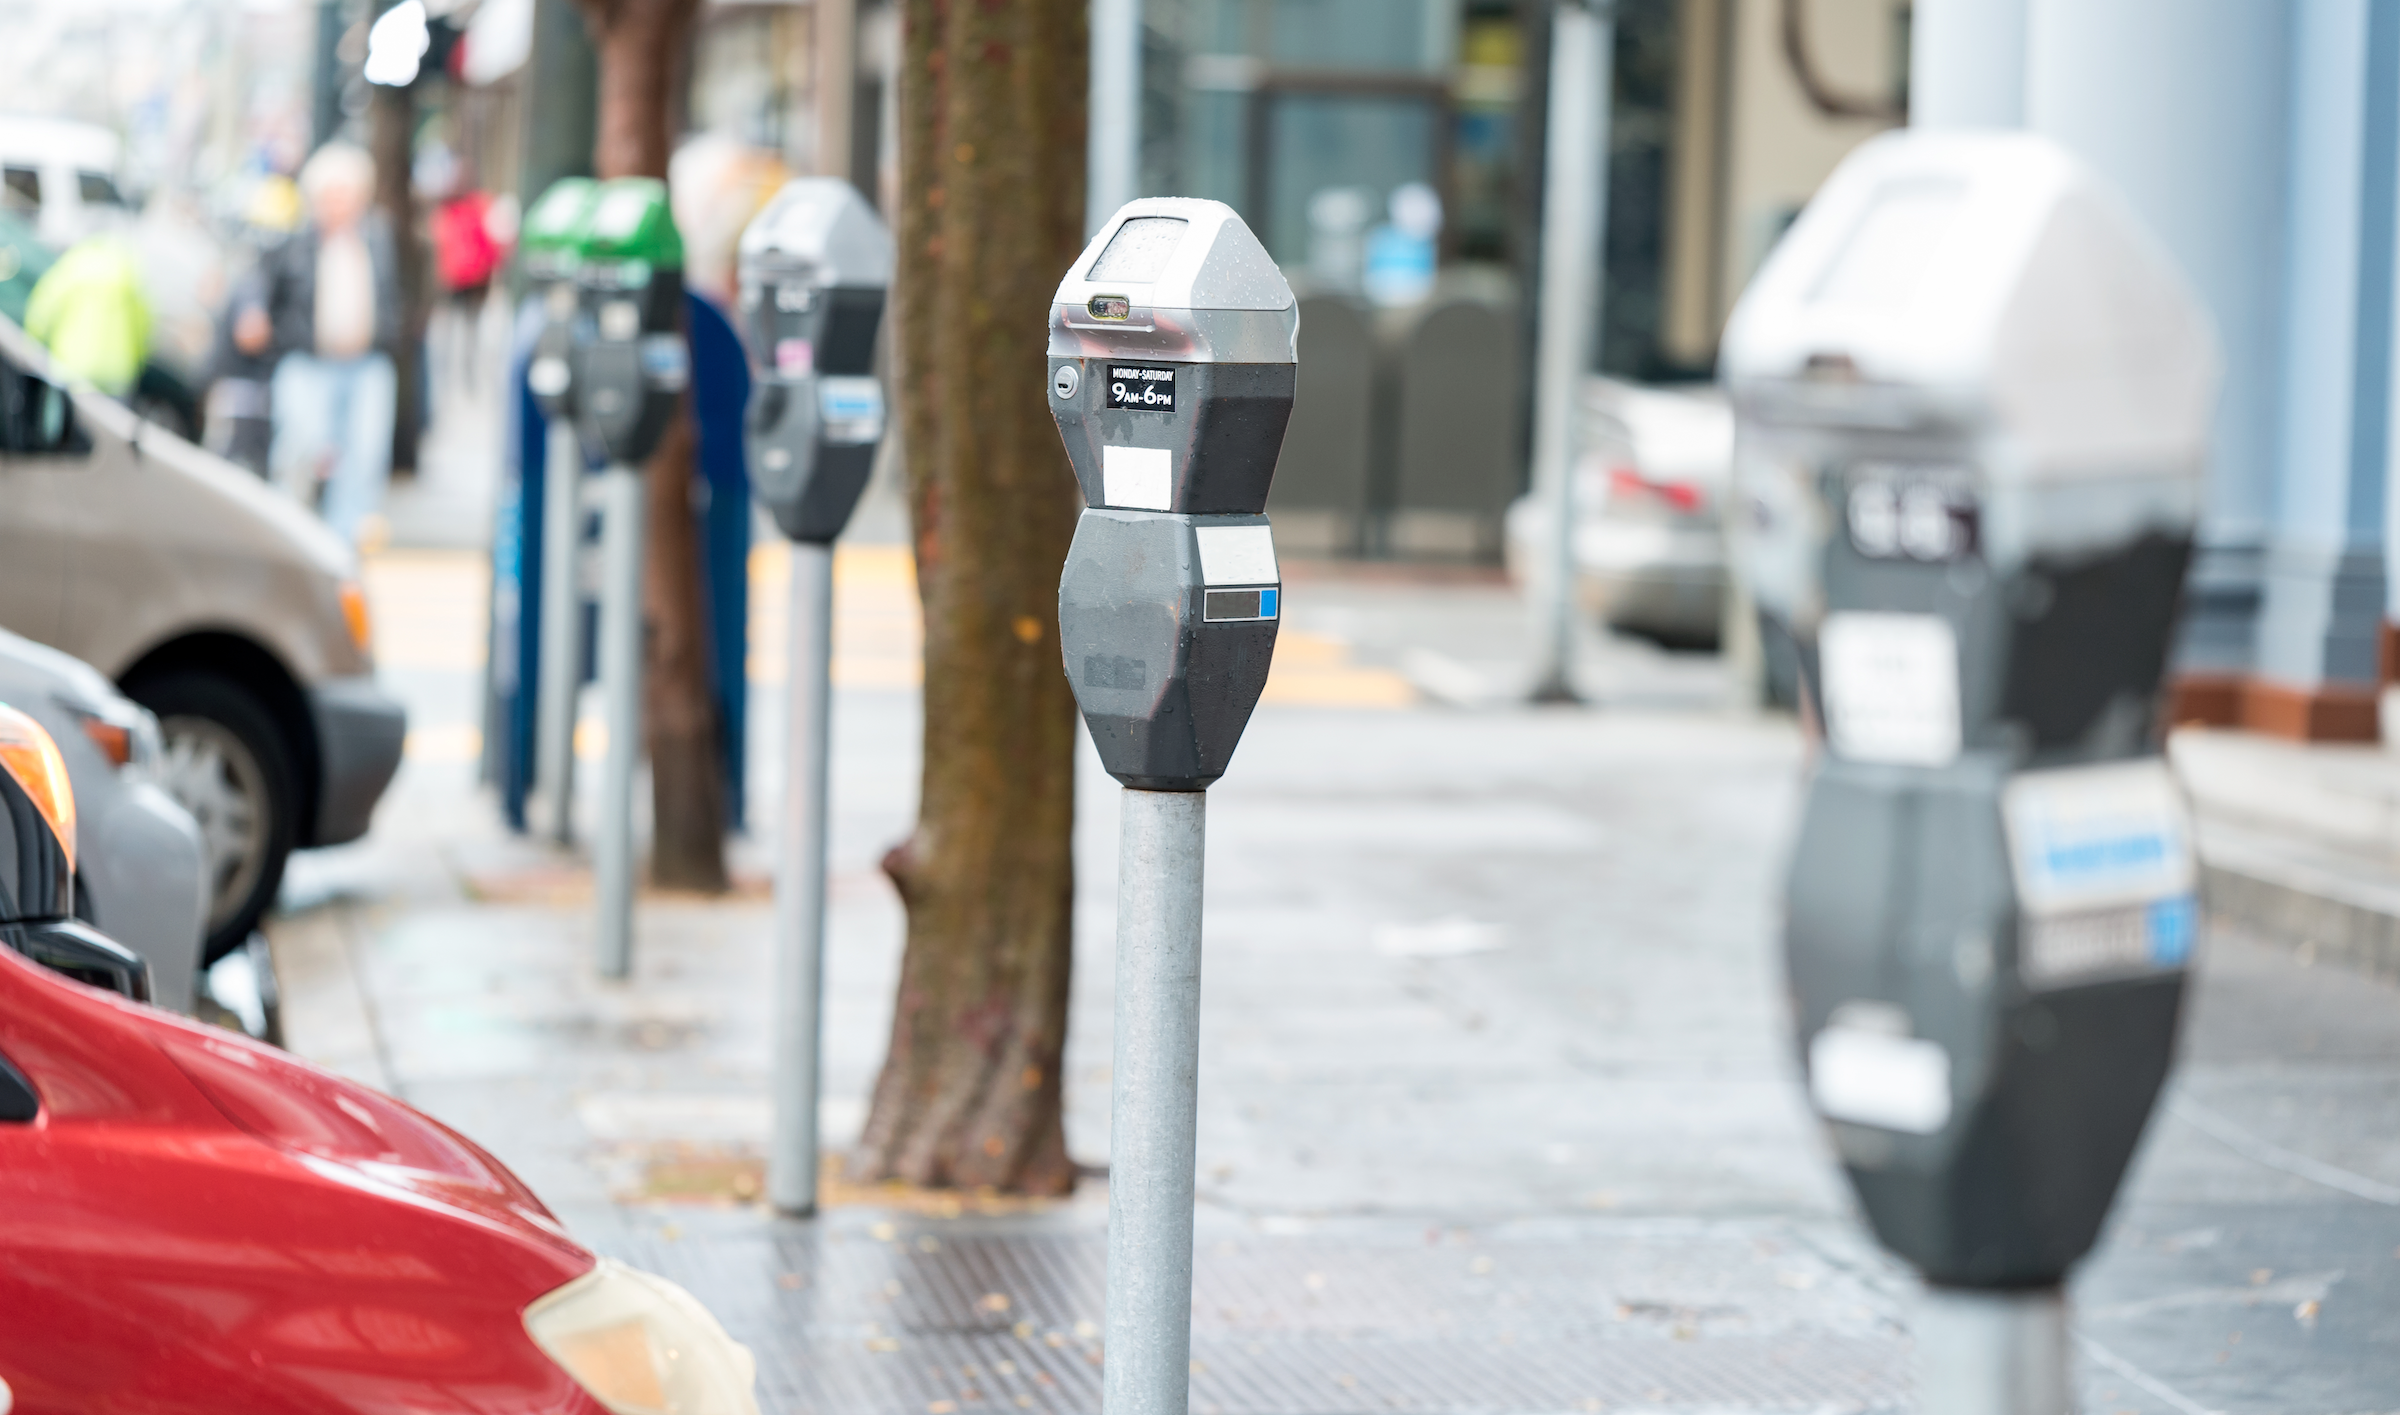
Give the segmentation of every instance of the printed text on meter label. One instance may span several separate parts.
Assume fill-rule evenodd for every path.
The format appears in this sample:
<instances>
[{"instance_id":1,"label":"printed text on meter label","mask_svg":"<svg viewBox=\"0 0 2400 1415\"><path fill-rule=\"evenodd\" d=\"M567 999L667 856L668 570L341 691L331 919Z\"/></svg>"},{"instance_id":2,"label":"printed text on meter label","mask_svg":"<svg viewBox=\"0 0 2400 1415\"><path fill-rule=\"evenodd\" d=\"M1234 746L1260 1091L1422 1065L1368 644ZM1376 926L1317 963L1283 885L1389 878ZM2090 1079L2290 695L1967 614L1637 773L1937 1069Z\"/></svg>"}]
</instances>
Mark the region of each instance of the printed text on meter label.
<instances>
[{"instance_id":1,"label":"printed text on meter label","mask_svg":"<svg viewBox=\"0 0 2400 1415\"><path fill-rule=\"evenodd\" d=\"M1175 370L1171 367L1110 364L1108 368L1108 380L1106 406L1111 409L1171 412L1175 411Z\"/></svg>"}]
</instances>

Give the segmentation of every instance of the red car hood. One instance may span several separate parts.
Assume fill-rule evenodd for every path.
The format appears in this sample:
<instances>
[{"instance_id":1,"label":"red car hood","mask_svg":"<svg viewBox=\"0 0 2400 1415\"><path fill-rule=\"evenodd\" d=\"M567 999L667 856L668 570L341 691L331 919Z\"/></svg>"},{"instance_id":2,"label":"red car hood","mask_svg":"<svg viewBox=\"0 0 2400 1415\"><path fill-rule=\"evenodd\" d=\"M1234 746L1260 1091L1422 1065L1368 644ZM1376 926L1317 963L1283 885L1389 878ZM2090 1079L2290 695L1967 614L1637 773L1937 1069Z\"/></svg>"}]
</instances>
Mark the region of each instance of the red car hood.
<instances>
[{"instance_id":1,"label":"red car hood","mask_svg":"<svg viewBox=\"0 0 2400 1415\"><path fill-rule=\"evenodd\" d=\"M574 1276L594 1262L523 1182L475 1143L390 1096L254 1040L65 980L4 949L0 952L0 1048L35 1080L51 1123L121 1122L238 1131L310 1161L320 1174L412 1203L453 1210L457 1216L569 1259Z\"/></svg>"},{"instance_id":2,"label":"red car hood","mask_svg":"<svg viewBox=\"0 0 2400 1415\"><path fill-rule=\"evenodd\" d=\"M518 1178L472 1142L396 1100L271 1048L76 984L0 947L0 1053L35 1084L42 1106L35 1120L0 1125L0 1310L0 1373L15 1389L19 1415L64 1411L222 1412L596 1410L596 1406L526 1336L520 1314L530 1301L591 1270L595 1262Z\"/></svg>"}]
</instances>

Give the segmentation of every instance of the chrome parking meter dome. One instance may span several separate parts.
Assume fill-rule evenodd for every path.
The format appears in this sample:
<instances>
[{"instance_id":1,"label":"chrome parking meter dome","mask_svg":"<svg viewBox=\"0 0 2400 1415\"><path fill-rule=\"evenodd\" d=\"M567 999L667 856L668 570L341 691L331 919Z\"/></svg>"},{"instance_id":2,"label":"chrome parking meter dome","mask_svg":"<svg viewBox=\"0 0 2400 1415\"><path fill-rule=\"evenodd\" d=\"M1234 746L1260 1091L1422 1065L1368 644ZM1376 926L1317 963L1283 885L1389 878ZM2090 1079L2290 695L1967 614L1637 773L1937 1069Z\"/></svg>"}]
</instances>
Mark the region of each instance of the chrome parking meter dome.
<instances>
[{"instance_id":1,"label":"chrome parking meter dome","mask_svg":"<svg viewBox=\"0 0 2400 1415\"><path fill-rule=\"evenodd\" d=\"M1796 1028L1811 1096L1879 1237L1943 1291L2027 1294L1988 1330L2025 1351L2063 1341L2057 1285L2094 1242L2171 1060L2197 918L2192 827L2159 748L2159 699L2208 457L2219 362L2209 321L2165 252L2116 196L2058 148L2028 135L1910 134L1867 143L1835 173L1759 274L1729 323L1720 367L1735 404L1745 572L1762 614L1798 645L1807 694L1826 730L1787 884L1786 948ZM2063 1365L2043 1393L2007 1410L2064 1408Z\"/></svg>"},{"instance_id":2,"label":"chrome parking meter dome","mask_svg":"<svg viewBox=\"0 0 2400 1415\"><path fill-rule=\"evenodd\" d=\"M1264 507L1296 383L1297 302L1276 266L1237 214L1220 202L1148 198L1130 203L1105 224L1061 282L1052 304L1049 347L1050 405L1087 503L1060 584L1060 625L1064 664L1104 765L1122 784L1153 790L1198 790L1221 776L1263 688L1280 618L1280 581Z\"/></svg>"},{"instance_id":3,"label":"chrome parking meter dome","mask_svg":"<svg viewBox=\"0 0 2400 1415\"><path fill-rule=\"evenodd\" d=\"M889 232L852 183L834 178L801 178L786 184L744 231L739 247L740 323L754 378L746 434L753 490L787 536L802 541L831 541L845 526L868 479L885 424L885 402L871 364L895 261Z\"/></svg>"}]
</instances>

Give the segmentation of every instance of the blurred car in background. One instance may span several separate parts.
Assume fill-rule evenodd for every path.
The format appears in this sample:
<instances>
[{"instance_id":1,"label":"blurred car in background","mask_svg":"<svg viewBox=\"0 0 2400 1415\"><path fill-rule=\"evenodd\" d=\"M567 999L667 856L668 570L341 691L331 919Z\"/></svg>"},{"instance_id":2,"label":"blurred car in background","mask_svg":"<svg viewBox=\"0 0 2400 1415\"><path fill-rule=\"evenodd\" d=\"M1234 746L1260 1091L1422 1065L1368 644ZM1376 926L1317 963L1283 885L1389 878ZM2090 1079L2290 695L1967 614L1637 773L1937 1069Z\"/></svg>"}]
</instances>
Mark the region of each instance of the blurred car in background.
<instances>
[{"instance_id":1,"label":"blurred car in background","mask_svg":"<svg viewBox=\"0 0 2400 1415\"><path fill-rule=\"evenodd\" d=\"M32 1415L93 1411L552 1412L563 1415L672 1411L688 1415L756 1415L754 1358L683 1288L585 1250L515 1175L471 1142L394 1099L240 1036L144 1006L146 968L106 936L66 915L78 809L57 744L23 713L0 708L0 1211L0 1309L19 1318L0 1324L0 1409Z\"/></svg>"},{"instance_id":2,"label":"blurred car in background","mask_svg":"<svg viewBox=\"0 0 2400 1415\"><path fill-rule=\"evenodd\" d=\"M1711 385L1651 387L1597 377L1587 384L1581 406L1575 488L1577 599L1584 611L1610 628L1675 648L1714 649L1719 642L1727 588L1727 555L1720 511L1731 483L1733 419L1721 393ZM1512 576L1523 584L1548 531L1547 507L1530 494L1510 506L1507 523L1507 554Z\"/></svg>"},{"instance_id":3,"label":"blurred car in background","mask_svg":"<svg viewBox=\"0 0 2400 1415\"><path fill-rule=\"evenodd\" d=\"M47 380L47 356L12 322L0 319L0 625L87 661L159 718L163 741L159 783L197 822L208 859L208 962L240 948L275 895L291 849L343 843L361 836L401 757L405 712L373 680L368 616L351 549L308 512L251 475L95 393L62 390Z\"/></svg>"},{"instance_id":4,"label":"blurred car in background","mask_svg":"<svg viewBox=\"0 0 2400 1415\"><path fill-rule=\"evenodd\" d=\"M0 702L28 714L48 732L60 751L77 803L74 914L129 948L150 966L152 1003L186 1013L193 1010L206 924L206 881L201 837L191 815L155 784L163 753L155 716L117 691L102 673L63 653L0 629Z\"/></svg>"},{"instance_id":5,"label":"blurred car in background","mask_svg":"<svg viewBox=\"0 0 2400 1415\"><path fill-rule=\"evenodd\" d=\"M41 239L59 249L109 224L130 220L134 212L118 186L123 146L115 133L99 125L41 116L0 115L0 211L32 220Z\"/></svg>"}]
</instances>

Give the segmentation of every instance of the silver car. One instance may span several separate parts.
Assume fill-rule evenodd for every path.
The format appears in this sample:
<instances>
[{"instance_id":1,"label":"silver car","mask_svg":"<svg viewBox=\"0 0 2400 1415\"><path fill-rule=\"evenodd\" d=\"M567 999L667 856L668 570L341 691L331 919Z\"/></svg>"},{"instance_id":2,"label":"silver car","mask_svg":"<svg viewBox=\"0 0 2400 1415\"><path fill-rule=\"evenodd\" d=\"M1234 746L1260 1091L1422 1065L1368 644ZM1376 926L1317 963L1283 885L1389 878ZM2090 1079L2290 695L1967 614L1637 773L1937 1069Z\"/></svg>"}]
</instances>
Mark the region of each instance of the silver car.
<instances>
[{"instance_id":1,"label":"silver car","mask_svg":"<svg viewBox=\"0 0 2400 1415\"><path fill-rule=\"evenodd\" d=\"M1731 481L1733 425L1729 408L1713 385L1650 387L1597 377L1586 383L1580 414L1574 546L1579 604L1611 629L1681 648L1713 648L1718 642L1725 601L1727 560L1720 511ZM1511 568L1522 569L1544 530L1546 508L1529 496L1511 507L1508 525Z\"/></svg>"},{"instance_id":2,"label":"silver car","mask_svg":"<svg viewBox=\"0 0 2400 1415\"><path fill-rule=\"evenodd\" d=\"M71 656L0 630L0 700L34 718L55 739L64 758L77 807L75 906L78 915L143 958L150 966L153 1003L191 1013L205 935L208 896L203 842L195 820L156 783L162 759L160 728L152 714L123 695L98 671Z\"/></svg>"},{"instance_id":3,"label":"silver car","mask_svg":"<svg viewBox=\"0 0 2400 1415\"><path fill-rule=\"evenodd\" d=\"M351 549L305 509L252 476L92 391L62 389L49 379L48 356L15 325L0 317L0 625L90 662L158 716L166 748L161 783L198 821L210 859L210 962L243 947L275 894L290 851L358 839L401 758L405 713L374 681L366 607Z\"/></svg>"}]
</instances>

